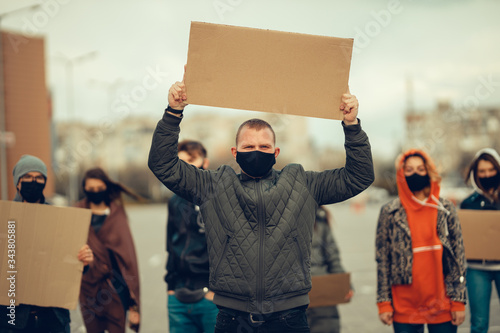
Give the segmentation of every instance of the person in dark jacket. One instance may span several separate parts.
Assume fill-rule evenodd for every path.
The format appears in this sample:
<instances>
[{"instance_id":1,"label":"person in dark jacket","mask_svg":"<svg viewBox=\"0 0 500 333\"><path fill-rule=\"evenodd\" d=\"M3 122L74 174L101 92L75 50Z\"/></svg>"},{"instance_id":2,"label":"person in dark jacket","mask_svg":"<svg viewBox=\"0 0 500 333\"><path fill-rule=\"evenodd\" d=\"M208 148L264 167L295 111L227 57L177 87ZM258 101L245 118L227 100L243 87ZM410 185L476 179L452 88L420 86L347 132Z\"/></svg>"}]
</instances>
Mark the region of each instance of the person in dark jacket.
<instances>
[{"instance_id":1,"label":"person in dark jacket","mask_svg":"<svg viewBox=\"0 0 500 333\"><path fill-rule=\"evenodd\" d=\"M198 206L174 194L168 204L167 241L167 249L168 255L165 280L168 285L168 313L170 333L194 333L213 332L218 309L213 302L213 292L209 291L209 265L205 231ZM178 155L181 160L198 168L207 170L209 163L206 150L202 144L196 141L184 140L178 144Z\"/></svg>"},{"instance_id":2,"label":"person in dark jacket","mask_svg":"<svg viewBox=\"0 0 500 333\"><path fill-rule=\"evenodd\" d=\"M500 210L500 156L494 149L486 148L477 152L468 169L466 181L470 181L475 191L461 203L460 209L487 210ZM470 304L471 324L471 333L487 333L489 326L489 319L492 288L492 282L495 283L497 292L500 298L500 261L486 260L467 260L467 286Z\"/></svg>"},{"instance_id":3,"label":"person in dark jacket","mask_svg":"<svg viewBox=\"0 0 500 333\"><path fill-rule=\"evenodd\" d=\"M215 332L229 332L244 331L309 332L305 310L309 302L308 293L311 288L310 261L312 230L318 205L343 201L360 193L373 182L374 176L370 145L357 117L359 103L354 95L343 94L340 110L344 113L343 124L346 140L345 145L347 157L345 167L321 172L305 171L301 165L291 163L279 171L272 168L281 150L276 146L274 131L268 123L259 119L251 119L242 124L236 133L236 146L230 149L242 171L239 175L230 166L224 165L215 170L201 170L178 159L177 144L180 124L187 97L184 82L177 82L170 88L168 97L169 105L154 133L148 163L149 167L159 180L176 194L198 205L205 224L210 266L210 289L215 293L214 302L219 308Z\"/></svg>"},{"instance_id":4,"label":"person in dark jacket","mask_svg":"<svg viewBox=\"0 0 500 333\"><path fill-rule=\"evenodd\" d=\"M15 325L10 324L8 315L9 311L6 306L0 306L0 333L35 333L39 332L48 333L70 333L70 312L66 309L55 307L45 307L23 304L18 304L15 309ZM44 162L37 157L30 155L23 155L13 169L13 175L14 181L17 191L14 201L31 203L36 204L48 204L43 193L47 179L47 168ZM93 254L88 245L84 245L80 250L78 254L78 258L86 267L93 262Z\"/></svg>"},{"instance_id":5,"label":"person in dark jacket","mask_svg":"<svg viewBox=\"0 0 500 333\"><path fill-rule=\"evenodd\" d=\"M345 271L341 263L340 252L332 233L331 225L332 218L330 213L325 206L320 206L317 211L315 223L313 229L311 261L311 275L321 275L337 273L344 273ZM308 308L306 312L310 328L311 333L340 333L340 318L337 306L327 306ZM352 288L345 297L345 301L350 301L353 295Z\"/></svg>"}]
</instances>

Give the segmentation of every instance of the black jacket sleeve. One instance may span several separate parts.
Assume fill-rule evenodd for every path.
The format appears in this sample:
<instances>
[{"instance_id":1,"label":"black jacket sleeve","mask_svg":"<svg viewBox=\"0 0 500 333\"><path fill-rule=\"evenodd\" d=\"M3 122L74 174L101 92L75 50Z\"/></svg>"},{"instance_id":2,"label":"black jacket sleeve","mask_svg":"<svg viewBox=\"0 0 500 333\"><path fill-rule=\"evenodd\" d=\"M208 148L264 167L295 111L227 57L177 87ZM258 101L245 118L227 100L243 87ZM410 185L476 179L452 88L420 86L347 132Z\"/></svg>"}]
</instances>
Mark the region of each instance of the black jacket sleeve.
<instances>
[{"instance_id":1,"label":"black jacket sleeve","mask_svg":"<svg viewBox=\"0 0 500 333\"><path fill-rule=\"evenodd\" d=\"M203 170L184 162L178 158L178 152L177 148L180 129L179 126L182 118L171 115L165 112L163 117L159 122L154 132L148 161L148 165L150 169L154 174L164 185L175 193L187 200L199 205L206 197L211 195L211 171Z\"/></svg>"},{"instance_id":2,"label":"black jacket sleeve","mask_svg":"<svg viewBox=\"0 0 500 333\"><path fill-rule=\"evenodd\" d=\"M346 163L344 167L320 172L306 172L308 185L312 193L319 205L330 204L346 200L358 194L370 186L374 180L374 171L370 144L367 135L361 128L361 124L346 126L342 123L344 129L345 137Z\"/></svg>"}]
</instances>

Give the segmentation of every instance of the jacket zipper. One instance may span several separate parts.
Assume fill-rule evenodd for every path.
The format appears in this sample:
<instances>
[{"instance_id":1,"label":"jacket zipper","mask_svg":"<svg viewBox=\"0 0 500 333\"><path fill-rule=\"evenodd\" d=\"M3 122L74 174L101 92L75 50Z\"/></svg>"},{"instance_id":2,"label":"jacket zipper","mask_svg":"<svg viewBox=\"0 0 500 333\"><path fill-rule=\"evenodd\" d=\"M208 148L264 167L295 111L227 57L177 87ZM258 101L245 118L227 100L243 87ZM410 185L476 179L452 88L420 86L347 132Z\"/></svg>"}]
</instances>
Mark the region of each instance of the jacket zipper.
<instances>
[{"instance_id":1,"label":"jacket zipper","mask_svg":"<svg viewBox=\"0 0 500 333\"><path fill-rule=\"evenodd\" d=\"M265 226L265 208L262 196L262 187L261 182L258 180L256 181L259 204L257 208L258 214L259 236L259 253L258 257L257 280L257 299L258 307L259 311L263 312L264 286L264 248Z\"/></svg>"}]
</instances>

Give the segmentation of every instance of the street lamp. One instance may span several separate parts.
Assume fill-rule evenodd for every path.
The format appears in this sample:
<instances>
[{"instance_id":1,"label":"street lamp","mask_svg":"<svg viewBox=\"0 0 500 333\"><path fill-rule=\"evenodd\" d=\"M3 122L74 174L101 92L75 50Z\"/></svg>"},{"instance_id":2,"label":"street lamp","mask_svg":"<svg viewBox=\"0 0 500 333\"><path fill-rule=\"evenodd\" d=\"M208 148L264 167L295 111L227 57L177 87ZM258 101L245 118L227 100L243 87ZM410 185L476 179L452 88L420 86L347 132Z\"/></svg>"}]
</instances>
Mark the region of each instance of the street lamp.
<instances>
[{"instance_id":1,"label":"street lamp","mask_svg":"<svg viewBox=\"0 0 500 333\"><path fill-rule=\"evenodd\" d=\"M20 8L4 13L0 14L0 185L1 183L0 196L0 200L8 200L7 168L6 135L6 124L5 101L5 95L4 91L5 87L4 77L3 40L3 36L1 28L1 21L7 16L19 11L28 10L33 10L41 6L38 4Z\"/></svg>"},{"instance_id":2,"label":"street lamp","mask_svg":"<svg viewBox=\"0 0 500 333\"><path fill-rule=\"evenodd\" d=\"M80 64L95 57L97 54L96 50L71 58L68 57L60 53L54 57L65 63L66 77L67 109L70 120L75 120L74 95L74 69L75 65ZM69 175L68 190L67 194L68 198L68 204L73 204L78 198L78 172L79 170L78 161L75 161L74 167L69 168ZM69 147L75 147L76 145L74 131L69 131ZM68 161L70 155L67 153Z\"/></svg>"}]
</instances>

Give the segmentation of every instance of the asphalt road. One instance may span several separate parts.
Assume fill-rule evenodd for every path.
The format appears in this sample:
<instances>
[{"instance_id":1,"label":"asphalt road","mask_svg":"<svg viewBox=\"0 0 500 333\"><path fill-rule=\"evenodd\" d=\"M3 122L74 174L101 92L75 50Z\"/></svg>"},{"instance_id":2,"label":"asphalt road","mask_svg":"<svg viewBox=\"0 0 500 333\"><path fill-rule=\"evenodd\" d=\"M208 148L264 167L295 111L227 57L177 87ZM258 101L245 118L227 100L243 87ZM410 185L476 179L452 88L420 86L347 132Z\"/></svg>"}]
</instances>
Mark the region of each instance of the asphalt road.
<instances>
[{"instance_id":1,"label":"asphalt road","mask_svg":"<svg viewBox=\"0 0 500 333\"><path fill-rule=\"evenodd\" d=\"M340 305L342 332L347 333L392 332L392 328L385 326L379 321L375 302L376 282L374 247L375 231L380 205L372 204L365 207L352 205L348 202L329 206L334 216L334 235L339 245L344 266L346 270L351 272L355 293L354 297L349 304ZM165 251L166 205L149 205L147 206L128 206L127 210L138 254L141 284L141 297L142 307L141 332L150 333L168 332L168 326L166 306L166 288L163 280L166 257ZM489 332L500 332L500 304L495 292L491 304L490 327ZM71 312L72 324L72 332L85 332L80 313L78 309ZM470 332L468 309L465 323L460 326L458 332Z\"/></svg>"}]
</instances>

